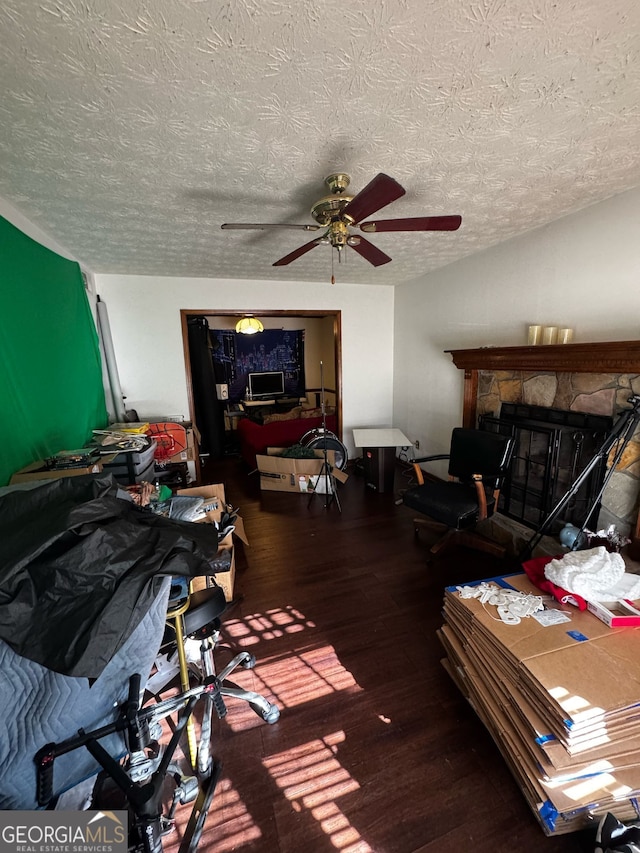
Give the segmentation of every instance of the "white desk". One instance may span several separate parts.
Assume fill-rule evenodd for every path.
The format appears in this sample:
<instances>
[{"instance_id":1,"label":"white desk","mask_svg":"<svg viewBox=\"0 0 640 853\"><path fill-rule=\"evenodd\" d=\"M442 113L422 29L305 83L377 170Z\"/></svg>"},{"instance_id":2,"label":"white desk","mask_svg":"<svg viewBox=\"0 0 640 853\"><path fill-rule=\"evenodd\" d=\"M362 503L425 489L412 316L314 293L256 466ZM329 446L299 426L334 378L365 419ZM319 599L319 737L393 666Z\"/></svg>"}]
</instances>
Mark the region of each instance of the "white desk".
<instances>
[{"instance_id":1,"label":"white desk","mask_svg":"<svg viewBox=\"0 0 640 853\"><path fill-rule=\"evenodd\" d=\"M393 491L395 468L395 448L400 447L409 447L413 444L399 429L391 428L363 428L353 430L354 442L356 447L363 448L363 466L366 485L379 492Z\"/></svg>"},{"instance_id":2,"label":"white desk","mask_svg":"<svg viewBox=\"0 0 640 853\"><path fill-rule=\"evenodd\" d=\"M412 442L403 434L401 430L393 428L360 428L353 430L354 442L356 447L408 447L412 446Z\"/></svg>"}]
</instances>

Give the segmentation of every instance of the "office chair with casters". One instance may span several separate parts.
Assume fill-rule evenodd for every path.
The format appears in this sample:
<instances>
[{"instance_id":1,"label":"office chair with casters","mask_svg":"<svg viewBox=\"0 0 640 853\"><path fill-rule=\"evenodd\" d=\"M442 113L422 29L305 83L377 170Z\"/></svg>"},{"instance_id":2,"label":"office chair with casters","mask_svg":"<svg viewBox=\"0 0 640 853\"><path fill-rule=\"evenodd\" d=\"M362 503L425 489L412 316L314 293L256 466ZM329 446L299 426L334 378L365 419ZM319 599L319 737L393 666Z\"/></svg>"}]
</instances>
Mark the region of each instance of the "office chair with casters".
<instances>
[{"instance_id":1,"label":"office chair with casters","mask_svg":"<svg viewBox=\"0 0 640 853\"><path fill-rule=\"evenodd\" d=\"M214 658L219 647L234 652L229 647L221 644L221 617L227 607L225 596L221 587L214 585L201 590L192 591L186 578L173 578L167 614L168 625L172 628L160 651L170 658L177 652L178 668L182 692L190 690L193 675L198 682L215 682L218 689L217 695L205 696L198 741L193 721L188 722L186 728L189 758L192 766L199 776L204 776L208 773L211 761L210 742L212 717L214 709L220 719L226 715L225 697L244 700L266 722L273 725L281 715L278 707L256 692L243 689L228 679L236 667L252 670L256 662L255 656L247 651L238 652L225 667L218 672ZM189 661L186 644L194 640L199 648L197 663ZM158 689L158 696L169 682L165 681Z\"/></svg>"},{"instance_id":2,"label":"office chair with casters","mask_svg":"<svg viewBox=\"0 0 640 853\"><path fill-rule=\"evenodd\" d=\"M475 529L479 523L492 515L497 506L501 487L507 474L513 452L514 438L496 433L468 428L454 428L452 435L449 454L432 455L414 460L413 465L418 484L403 493L401 503L421 513L424 517L414 518L416 536L421 526L447 531L431 548L430 553L434 558L452 544L473 548L498 557L504 556L505 548L482 535ZM448 469L449 481L425 479L420 463L449 459Z\"/></svg>"}]
</instances>

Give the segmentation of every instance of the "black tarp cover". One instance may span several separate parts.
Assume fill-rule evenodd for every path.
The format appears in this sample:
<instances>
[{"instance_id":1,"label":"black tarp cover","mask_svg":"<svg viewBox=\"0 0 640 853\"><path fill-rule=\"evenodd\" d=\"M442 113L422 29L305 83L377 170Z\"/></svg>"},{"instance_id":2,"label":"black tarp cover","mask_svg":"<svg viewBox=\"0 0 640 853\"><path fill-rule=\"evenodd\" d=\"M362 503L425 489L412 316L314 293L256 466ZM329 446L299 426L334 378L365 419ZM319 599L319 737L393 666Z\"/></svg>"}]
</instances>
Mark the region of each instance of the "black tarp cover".
<instances>
[{"instance_id":1,"label":"black tarp cover","mask_svg":"<svg viewBox=\"0 0 640 853\"><path fill-rule=\"evenodd\" d=\"M218 533L214 525L172 521L140 508L123 496L112 476L59 478L32 490L10 492L0 497L0 637L17 653L65 675L97 678L151 605L159 589L161 575L192 577L230 568L230 551L218 556Z\"/></svg>"}]
</instances>

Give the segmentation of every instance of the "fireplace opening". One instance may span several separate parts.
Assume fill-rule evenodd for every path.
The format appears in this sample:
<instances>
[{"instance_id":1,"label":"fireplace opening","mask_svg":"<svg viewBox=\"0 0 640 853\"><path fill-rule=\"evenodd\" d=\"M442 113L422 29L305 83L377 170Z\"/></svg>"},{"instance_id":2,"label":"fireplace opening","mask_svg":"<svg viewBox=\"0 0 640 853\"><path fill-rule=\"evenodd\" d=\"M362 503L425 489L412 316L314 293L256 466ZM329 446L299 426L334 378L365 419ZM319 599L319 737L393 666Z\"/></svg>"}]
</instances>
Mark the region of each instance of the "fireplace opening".
<instances>
[{"instance_id":1,"label":"fireplace opening","mask_svg":"<svg viewBox=\"0 0 640 853\"><path fill-rule=\"evenodd\" d=\"M499 512L533 529L537 529L558 502L568 491L578 476L596 455L613 426L613 417L527 404L502 402L499 416L481 414L478 427L515 437L515 445L510 471L501 493ZM602 459L590 473L549 531L553 536L568 522L595 530L601 505L596 499L606 474L606 459Z\"/></svg>"}]
</instances>

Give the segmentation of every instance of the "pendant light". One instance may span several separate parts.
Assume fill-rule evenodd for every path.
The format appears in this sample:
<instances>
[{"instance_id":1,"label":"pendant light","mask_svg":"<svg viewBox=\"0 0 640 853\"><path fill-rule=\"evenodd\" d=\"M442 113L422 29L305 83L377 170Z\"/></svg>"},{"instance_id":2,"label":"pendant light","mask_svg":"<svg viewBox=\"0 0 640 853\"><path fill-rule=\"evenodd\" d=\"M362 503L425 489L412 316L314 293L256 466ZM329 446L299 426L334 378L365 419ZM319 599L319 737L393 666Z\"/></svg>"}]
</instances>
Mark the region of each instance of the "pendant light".
<instances>
[{"instance_id":1,"label":"pendant light","mask_svg":"<svg viewBox=\"0 0 640 853\"><path fill-rule=\"evenodd\" d=\"M240 319L237 323L235 329L237 333L246 334L255 334L264 331L264 327L262 323L258 318L251 316Z\"/></svg>"}]
</instances>

